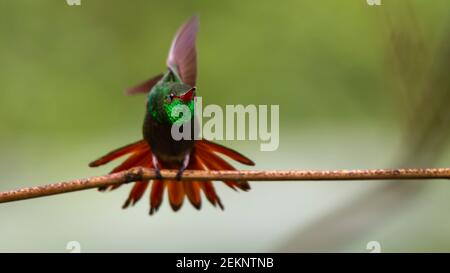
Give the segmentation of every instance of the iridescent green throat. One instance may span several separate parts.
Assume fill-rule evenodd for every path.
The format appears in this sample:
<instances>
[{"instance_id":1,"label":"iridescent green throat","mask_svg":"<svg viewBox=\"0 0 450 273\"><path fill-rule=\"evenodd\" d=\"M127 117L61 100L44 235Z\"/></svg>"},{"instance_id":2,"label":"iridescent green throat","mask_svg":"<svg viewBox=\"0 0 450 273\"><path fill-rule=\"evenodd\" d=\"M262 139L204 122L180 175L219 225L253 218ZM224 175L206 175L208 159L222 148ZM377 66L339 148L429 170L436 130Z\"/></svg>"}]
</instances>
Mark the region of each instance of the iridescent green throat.
<instances>
[{"instance_id":1,"label":"iridescent green throat","mask_svg":"<svg viewBox=\"0 0 450 273\"><path fill-rule=\"evenodd\" d=\"M185 103L181 100L176 98L173 102L169 103L164 103L163 108L170 124L175 124L180 125L184 123L189 122L193 119L194 113L195 108L194 110L195 105L194 100L190 100L189 102Z\"/></svg>"},{"instance_id":2,"label":"iridescent green throat","mask_svg":"<svg viewBox=\"0 0 450 273\"><path fill-rule=\"evenodd\" d=\"M149 95L148 102L148 111L154 120L160 123L176 124L180 124L191 121L193 119L195 111L195 101L191 100L187 102L182 101L181 99L177 98L170 100L167 97L165 88L161 88L154 93Z\"/></svg>"}]
</instances>

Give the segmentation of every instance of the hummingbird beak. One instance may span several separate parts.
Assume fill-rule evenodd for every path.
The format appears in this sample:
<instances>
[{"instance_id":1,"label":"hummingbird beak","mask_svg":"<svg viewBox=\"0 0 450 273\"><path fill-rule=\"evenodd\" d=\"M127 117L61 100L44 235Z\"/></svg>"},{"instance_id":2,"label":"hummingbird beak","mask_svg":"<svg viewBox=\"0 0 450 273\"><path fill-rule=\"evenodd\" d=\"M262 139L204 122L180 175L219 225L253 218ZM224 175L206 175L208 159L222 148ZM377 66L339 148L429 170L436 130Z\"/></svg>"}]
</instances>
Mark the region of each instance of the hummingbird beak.
<instances>
[{"instance_id":1,"label":"hummingbird beak","mask_svg":"<svg viewBox=\"0 0 450 273\"><path fill-rule=\"evenodd\" d=\"M185 93L179 96L179 97L182 101L186 102L190 101L194 98L195 94L196 87L193 87Z\"/></svg>"}]
</instances>

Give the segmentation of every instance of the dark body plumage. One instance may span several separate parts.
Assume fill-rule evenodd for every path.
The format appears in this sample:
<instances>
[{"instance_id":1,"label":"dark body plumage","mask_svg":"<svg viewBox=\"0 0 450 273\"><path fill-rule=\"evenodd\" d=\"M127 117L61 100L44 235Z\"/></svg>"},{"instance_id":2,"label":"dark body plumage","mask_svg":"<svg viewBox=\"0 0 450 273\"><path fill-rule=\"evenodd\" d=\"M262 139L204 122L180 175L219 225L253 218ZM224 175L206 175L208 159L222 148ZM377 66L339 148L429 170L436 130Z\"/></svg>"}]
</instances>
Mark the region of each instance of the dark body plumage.
<instances>
[{"instance_id":1,"label":"dark body plumage","mask_svg":"<svg viewBox=\"0 0 450 273\"><path fill-rule=\"evenodd\" d=\"M144 138L151 148L153 153L162 161L170 164L172 168L180 168L185 156L191 152L195 143L193 132L194 132L194 126L191 126L191 139L185 140L186 139L176 140L171 136L172 123L161 123L154 119L151 114L148 112L146 113L143 128L143 134Z\"/></svg>"}]
</instances>

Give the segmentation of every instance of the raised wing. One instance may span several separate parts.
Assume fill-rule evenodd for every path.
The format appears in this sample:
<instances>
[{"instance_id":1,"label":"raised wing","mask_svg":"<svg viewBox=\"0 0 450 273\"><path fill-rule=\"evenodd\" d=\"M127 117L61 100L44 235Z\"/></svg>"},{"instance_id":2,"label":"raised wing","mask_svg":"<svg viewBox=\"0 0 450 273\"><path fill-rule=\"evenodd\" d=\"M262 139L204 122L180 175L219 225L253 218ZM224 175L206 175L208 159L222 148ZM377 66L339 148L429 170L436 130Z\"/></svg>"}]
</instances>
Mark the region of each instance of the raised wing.
<instances>
[{"instance_id":1,"label":"raised wing","mask_svg":"<svg viewBox=\"0 0 450 273\"><path fill-rule=\"evenodd\" d=\"M196 86L196 72L197 68L196 59L196 37L198 29L199 21L197 16L194 16L182 26L177 33L172 43L169 53L167 61L167 66L174 72L178 74L183 82L191 86Z\"/></svg>"},{"instance_id":2,"label":"raised wing","mask_svg":"<svg viewBox=\"0 0 450 273\"><path fill-rule=\"evenodd\" d=\"M165 75L162 74L158 74L160 75L155 76L144 82L127 90L126 89L126 94L131 95L142 93L148 93L153 86Z\"/></svg>"}]
</instances>

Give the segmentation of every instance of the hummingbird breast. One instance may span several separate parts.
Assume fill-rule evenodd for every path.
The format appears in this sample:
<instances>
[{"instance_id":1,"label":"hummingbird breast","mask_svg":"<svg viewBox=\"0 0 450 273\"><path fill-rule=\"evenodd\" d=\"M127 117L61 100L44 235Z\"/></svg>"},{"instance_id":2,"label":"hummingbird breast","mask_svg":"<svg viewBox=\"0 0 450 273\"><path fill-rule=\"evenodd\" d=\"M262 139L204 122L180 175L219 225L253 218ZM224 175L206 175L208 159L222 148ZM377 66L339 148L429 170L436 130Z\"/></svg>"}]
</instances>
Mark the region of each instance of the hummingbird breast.
<instances>
[{"instance_id":1,"label":"hummingbird breast","mask_svg":"<svg viewBox=\"0 0 450 273\"><path fill-rule=\"evenodd\" d=\"M162 162L181 164L187 154L191 153L195 143L194 135L192 134L190 139L175 140L172 136L172 124L168 123L161 123L153 119L153 117L147 112L144 122L143 129L143 135L145 140L149 145L154 155ZM194 122L191 122L191 131L194 132Z\"/></svg>"}]
</instances>

